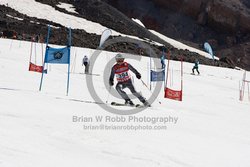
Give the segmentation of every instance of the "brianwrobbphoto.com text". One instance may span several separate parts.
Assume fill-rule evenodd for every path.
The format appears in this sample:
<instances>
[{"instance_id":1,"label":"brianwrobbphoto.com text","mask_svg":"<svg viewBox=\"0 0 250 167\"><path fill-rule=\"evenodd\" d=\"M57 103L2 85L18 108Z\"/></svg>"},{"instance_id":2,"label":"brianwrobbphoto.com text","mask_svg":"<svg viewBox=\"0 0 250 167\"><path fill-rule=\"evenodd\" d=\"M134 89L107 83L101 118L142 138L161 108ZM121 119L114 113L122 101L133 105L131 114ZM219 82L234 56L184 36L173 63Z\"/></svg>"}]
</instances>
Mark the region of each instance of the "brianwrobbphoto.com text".
<instances>
[{"instance_id":1,"label":"brianwrobbphoto.com text","mask_svg":"<svg viewBox=\"0 0 250 167\"><path fill-rule=\"evenodd\" d=\"M83 125L83 129L86 130L165 130L167 129L167 125L173 125L177 124L178 120L178 117L170 116L157 117L143 116L105 116L99 115L97 116L72 116L72 122L75 123L82 123Z\"/></svg>"}]
</instances>

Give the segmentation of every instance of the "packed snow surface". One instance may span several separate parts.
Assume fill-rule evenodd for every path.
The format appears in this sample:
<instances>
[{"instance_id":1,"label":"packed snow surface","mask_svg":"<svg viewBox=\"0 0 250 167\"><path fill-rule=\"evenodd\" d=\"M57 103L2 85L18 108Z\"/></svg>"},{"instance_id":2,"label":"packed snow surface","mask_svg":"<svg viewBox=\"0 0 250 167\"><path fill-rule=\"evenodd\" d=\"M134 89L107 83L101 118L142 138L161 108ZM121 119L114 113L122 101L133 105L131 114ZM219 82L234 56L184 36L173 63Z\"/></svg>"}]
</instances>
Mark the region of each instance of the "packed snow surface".
<instances>
[{"instance_id":1,"label":"packed snow surface","mask_svg":"<svg viewBox=\"0 0 250 167\"><path fill-rule=\"evenodd\" d=\"M49 65L48 73L44 77L42 91L38 92L41 74L28 71L31 43L13 40L1 39L0 44L0 108L0 166L8 167L21 166L31 167L38 166L80 166L84 165L89 166L164 166L178 167L183 166L214 166L223 167L248 166L250 151L250 134L249 130L250 122L250 104L245 97L243 102L238 101L238 84L244 71L200 65L201 76L190 75L193 64L184 63L184 77L183 102L174 101L163 98L163 88L156 101L152 105L153 107L144 110L137 114L128 116L111 114L94 103L86 84L86 75L80 74L85 70L81 65L84 54L93 55L94 50L72 47L71 58L70 93L66 97L67 65ZM115 53L102 52L93 66L93 73L101 75L94 77L94 86L101 99L105 102L108 96L108 91L105 87L104 72L106 65L113 57ZM143 81L148 82L148 68L149 58L143 58L139 61L127 58L126 60L141 72ZM179 87L180 62L171 61L172 86ZM145 86L131 74L134 78L134 83L137 90L141 91L144 96L148 98L151 94ZM115 130L114 128L121 126L152 126L152 130ZM37 56L33 55L31 60L39 65L42 57L41 44L36 44ZM94 130L88 130L85 126L112 126L113 130L104 129ZM84 117L92 119L92 121L80 122L73 121L77 117ZM152 122L152 118L168 118L167 122ZM108 102L115 101L120 102L124 101L110 95ZM97 122L96 117L104 116L102 122ZM130 116L143 121L129 121ZM118 121L121 117L126 118L124 122ZM134 99L135 104L140 102ZM112 121L107 118L112 118Z\"/></svg>"},{"instance_id":2,"label":"packed snow surface","mask_svg":"<svg viewBox=\"0 0 250 167\"><path fill-rule=\"evenodd\" d=\"M92 75L94 88L103 104L98 105L91 95L94 91L87 89L87 75L83 74L82 57L87 54L91 58L96 51L92 49L72 47L71 52L70 75L70 93L66 97L67 75L67 65L48 65L48 74L44 75L41 93L39 89L42 74L28 71L29 61L41 66L45 50L45 45L15 40L0 39L0 153L0 166L7 167L23 166L28 167L55 167L82 166L97 167L102 166L113 167L158 166L182 167L186 166L193 167L232 167L239 166L244 167L249 165L250 147L250 103L246 96L243 102L239 102L239 82L242 78L244 71L200 65L199 69L202 75L190 75L193 67L192 63L184 63L183 90L183 102L163 98L165 89L162 87L159 95L153 94L157 98L151 107L133 115L115 115L103 109L101 105L113 106L108 105L111 101L124 102L111 94L116 92L113 88L109 91L107 86L110 68L107 64L112 60L116 53L102 51L95 62L90 62L93 68ZM57 11L53 7L30 0L1 0L0 4L6 5L28 16L46 19L69 27L83 29L90 33L101 34L107 27L90 21ZM148 99L152 94L149 89L149 70L150 58L142 57L139 61L127 54L125 60L135 67L142 75L142 80L146 83L147 87L131 73L135 87ZM168 86L174 89L180 89L180 62L170 60L170 68ZM181 45L156 32L155 34L177 47ZM122 113L134 108L128 107L114 107ZM151 62L155 69L160 67ZM134 103L140 103L137 99L133 99ZM154 91L155 84L151 85ZM161 60L155 59L155 63Z\"/></svg>"}]
</instances>

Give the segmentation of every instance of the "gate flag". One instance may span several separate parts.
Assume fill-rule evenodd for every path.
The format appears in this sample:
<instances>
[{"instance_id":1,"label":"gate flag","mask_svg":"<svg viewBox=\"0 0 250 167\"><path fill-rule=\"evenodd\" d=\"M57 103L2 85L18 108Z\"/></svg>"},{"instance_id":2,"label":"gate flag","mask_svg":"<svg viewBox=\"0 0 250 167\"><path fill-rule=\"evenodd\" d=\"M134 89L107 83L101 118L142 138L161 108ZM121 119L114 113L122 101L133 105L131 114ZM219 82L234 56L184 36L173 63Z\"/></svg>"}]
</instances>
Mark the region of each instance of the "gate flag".
<instances>
[{"instance_id":1,"label":"gate flag","mask_svg":"<svg viewBox=\"0 0 250 167\"><path fill-rule=\"evenodd\" d=\"M167 98L174 100L182 101L182 90L174 90L166 87L165 89L165 93L164 97Z\"/></svg>"},{"instance_id":2,"label":"gate flag","mask_svg":"<svg viewBox=\"0 0 250 167\"><path fill-rule=\"evenodd\" d=\"M39 66L30 62L29 67L29 71L32 71L42 73L43 71L43 66Z\"/></svg>"},{"instance_id":3,"label":"gate flag","mask_svg":"<svg viewBox=\"0 0 250 167\"><path fill-rule=\"evenodd\" d=\"M69 64L70 59L69 58L69 51L70 47L58 48L53 48L48 46L47 49L46 55L45 58L45 63L62 64Z\"/></svg>"},{"instance_id":4,"label":"gate flag","mask_svg":"<svg viewBox=\"0 0 250 167\"><path fill-rule=\"evenodd\" d=\"M160 71L155 71L151 70L151 82L164 81L165 79L165 70L163 69Z\"/></svg>"},{"instance_id":5,"label":"gate flag","mask_svg":"<svg viewBox=\"0 0 250 167\"><path fill-rule=\"evenodd\" d=\"M48 63L55 64L67 64L68 66L68 70L67 87L67 94L68 96L69 88L70 70L70 58L71 40L71 29L69 28L68 40L68 44L65 47L61 48L53 48L49 46L50 30L50 26L48 26L48 32L46 44L46 48L45 59L43 65L43 69L45 66L45 64L50 64ZM42 88L43 78L45 72L44 68L42 74L41 78L39 91L41 91Z\"/></svg>"},{"instance_id":6,"label":"gate flag","mask_svg":"<svg viewBox=\"0 0 250 167\"><path fill-rule=\"evenodd\" d=\"M181 79L180 77L181 81L180 80L181 84L181 89L179 90L175 90L168 87L168 77L170 62L170 52L168 55L168 63L167 68L166 83L164 93L164 97L167 98L174 100L182 101L183 89L183 60L181 57L181 71L180 69L181 75Z\"/></svg>"}]
</instances>

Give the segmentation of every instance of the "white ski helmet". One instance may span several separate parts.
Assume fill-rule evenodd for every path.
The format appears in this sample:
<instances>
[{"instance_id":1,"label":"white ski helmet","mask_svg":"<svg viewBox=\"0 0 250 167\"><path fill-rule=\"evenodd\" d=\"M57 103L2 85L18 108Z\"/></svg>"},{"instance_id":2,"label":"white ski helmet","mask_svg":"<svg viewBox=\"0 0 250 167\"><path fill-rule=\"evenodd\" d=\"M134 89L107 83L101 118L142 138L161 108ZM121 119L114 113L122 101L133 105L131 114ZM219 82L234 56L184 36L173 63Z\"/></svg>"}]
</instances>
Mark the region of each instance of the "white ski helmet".
<instances>
[{"instance_id":1,"label":"white ski helmet","mask_svg":"<svg viewBox=\"0 0 250 167\"><path fill-rule=\"evenodd\" d=\"M124 57L122 54L118 54L115 56L116 62L120 61L124 61L125 58Z\"/></svg>"}]
</instances>

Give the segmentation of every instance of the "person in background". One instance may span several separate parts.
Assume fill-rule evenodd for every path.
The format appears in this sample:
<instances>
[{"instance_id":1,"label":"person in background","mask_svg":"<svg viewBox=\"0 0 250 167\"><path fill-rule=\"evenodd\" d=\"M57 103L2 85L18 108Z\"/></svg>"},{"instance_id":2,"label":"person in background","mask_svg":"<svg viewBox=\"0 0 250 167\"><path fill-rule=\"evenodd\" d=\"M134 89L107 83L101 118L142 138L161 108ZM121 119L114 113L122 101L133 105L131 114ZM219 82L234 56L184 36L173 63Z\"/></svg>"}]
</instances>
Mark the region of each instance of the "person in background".
<instances>
[{"instance_id":1,"label":"person in background","mask_svg":"<svg viewBox=\"0 0 250 167\"><path fill-rule=\"evenodd\" d=\"M196 59L192 70L192 74L196 74L194 72L195 68L199 76L200 73L198 69L199 67L198 68L199 63L198 59Z\"/></svg>"},{"instance_id":2,"label":"person in background","mask_svg":"<svg viewBox=\"0 0 250 167\"><path fill-rule=\"evenodd\" d=\"M87 56L85 55L82 61L82 67L84 64L85 68L85 74L88 74L89 72L89 60Z\"/></svg>"},{"instance_id":3,"label":"person in background","mask_svg":"<svg viewBox=\"0 0 250 167\"><path fill-rule=\"evenodd\" d=\"M160 59L161 59L162 69L165 69L165 58L164 54L163 54Z\"/></svg>"}]
</instances>

